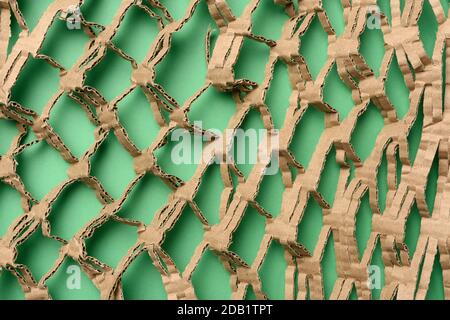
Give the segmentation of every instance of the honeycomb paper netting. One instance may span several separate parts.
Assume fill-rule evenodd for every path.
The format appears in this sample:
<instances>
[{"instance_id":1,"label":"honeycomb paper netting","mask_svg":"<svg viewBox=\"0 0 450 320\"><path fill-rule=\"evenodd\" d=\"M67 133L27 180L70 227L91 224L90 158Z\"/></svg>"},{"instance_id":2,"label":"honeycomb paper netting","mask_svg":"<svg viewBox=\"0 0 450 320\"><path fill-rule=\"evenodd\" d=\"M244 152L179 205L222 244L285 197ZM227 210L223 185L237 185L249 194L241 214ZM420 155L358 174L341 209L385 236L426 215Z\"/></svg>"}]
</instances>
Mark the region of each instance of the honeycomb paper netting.
<instances>
[{"instance_id":1,"label":"honeycomb paper netting","mask_svg":"<svg viewBox=\"0 0 450 320\"><path fill-rule=\"evenodd\" d=\"M121 0L112 22L104 26L81 18L81 26L90 41L71 69L64 68L56 59L42 53L42 46L50 28L57 18L66 19L70 6L83 6L84 0L56 0L47 7L34 28L29 29L16 0L0 0L0 66L0 117L15 122L19 133L10 143L10 149L0 157L0 179L14 188L21 196L23 211L10 225L0 240L0 266L16 278L27 299L51 299L48 283L68 257L75 261L99 291L102 299L123 299L123 275L140 254L147 254L158 271L169 299L194 299L198 296L191 279L207 249L217 256L229 275L233 299L244 299L250 286L258 299L267 298L260 272L270 245L275 242L283 248L286 264L284 286L285 299L325 299L322 262L326 246L333 236L337 277L329 299L348 299L353 290L359 299L371 299L369 271L376 246L381 246L384 280L381 299L424 299L428 291L435 258L439 256L442 272L445 298L450 298L450 202L449 159L450 115L445 108L449 103L446 70L450 70L447 47L450 42L450 24L443 4L438 0L405 0L401 11L401 0L390 0L392 20L372 9L378 5L376 0L341 0L345 24L343 33L337 35L320 0L249 0L240 15L236 15L225 0L191 0L182 18L174 19L168 9L157 0ZM195 102L210 89L233 98L235 109L222 139L213 139L205 144L201 162L190 179L185 181L164 171L155 154L163 147L174 130L182 128L194 135L209 134L197 127L188 115ZM156 81L157 67L168 55L175 34L182 31L204 1L215 24L207 33L203 58L207 64L207 75L202 86L185 102L177 101ZM279 212L269 212L256 200L267 168L272 163L270 158L260 158L246 178L231 161L213 162L216 158L223 159L249 112L256 110L267 132L259 147L277 155L284 188ZM17 171L17 156L37 142L43 142L54 148L69 165L66 179L39 200L28 191ZM94 191L103 209L69 240L53 234L49 218L55 203L71 185L81 182ZM112 197L91 170L92 158L111 134L133 159L135 176L120 197ZM40 114L12 99L11 93L27 62L34 59L43 60L60 73L59 86ZM50 124L52 108L64 97L72 99L95 126L95 142L78 158ZM128 134L119 116L117 105L135 91L143 92L160 130L148 148L141 150ZM148 175L158 178L172 190L168 200L148 224L122 217L119 213L132 190ZM142 9L160 30L141 63L112 42L126 14L132 8ZM112 220L137 230L137 240L114 268L89 254L85 243L104 225ZM203 237L183 271L163 248L164 239L180 218L186 207L190 207L204 228ZM86 84L86 75L105 58L108 51L131 65L131 85L109 102L98 89ZM57 259L41 278L34 276L30 267L17 261L19 247L37 232L62 244ZM251 206L265 219L265 230L255 260L248 262L230 249L232 238ZM299 161L290 146L295 132L308 108L314 108L324 116L325 126L306 169ZM361 160L351 143L357 124L370 104L374 104L385 121L368 158ZM208 222L195 200L209 166L219 166L223 185L220 197L219 222L214 225ZM282 127L277 131L266 98L277 62L286 65L291 89L288 106ZM328 37L327 61L314 78L300 52L301 40L316 18ZM260 42L269 52L263 80L259 82L236 78L235 69L244 41ZM284 9L286 20L279 39L268 39L253 32L252 16L263 1L270 1ZM371 69L360 52L360 39L369 22L368 18L376 18L383 36L385 51L379 71ZM354 105L344 119L324 100L323 93L326 78L335 66L341 80L351 91ZM323 222L315 249L310 252L298 240L298 230L310 198L321 207ZM386 81L393 59L397 60L409 92L409 109L401 118L386 91ZM333 149L336 153L339 175L334 201L329 204L318 190L327 157ZM420 37L418 22L425 3L430 4L437 22L436 40L432 58L427 54ZM372 216L370 235L363 253L359 255L356 234L356 218L362 199L368 194ZM405 244L406 223L415 205L422 216L420 233L414 253ZM423 111L423 122L419 148L414 161L410 161L408 135ZM385 209L380 210L377 175L384 156L387 162L387 188ZM439 167L434 205L429 209L426 193L428 177L435 157ZM15 18L22 32L9 51L11 34L10 21ZM32 132L37 140L24 142Z\"/></svg>"}]
</instances>

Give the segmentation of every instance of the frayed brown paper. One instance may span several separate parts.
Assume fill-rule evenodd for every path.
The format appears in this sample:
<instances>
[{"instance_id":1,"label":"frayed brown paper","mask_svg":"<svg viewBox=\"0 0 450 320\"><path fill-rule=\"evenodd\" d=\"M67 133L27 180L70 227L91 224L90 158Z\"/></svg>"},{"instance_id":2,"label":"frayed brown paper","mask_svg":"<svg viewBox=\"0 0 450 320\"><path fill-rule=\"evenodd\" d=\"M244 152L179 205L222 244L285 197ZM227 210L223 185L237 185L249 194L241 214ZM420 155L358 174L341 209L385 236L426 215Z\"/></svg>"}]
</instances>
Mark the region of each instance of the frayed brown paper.
<instances>
[{"instance_id":1,"label":"frayed brown paper","mask_svg":"<svg viewBox=\"0 0 450 320\"><path fill-rule=\"evenodd\" d=\"M250 285L258 298L266 298L258 272L273 240L284 247L286 260L285 293L286 299L324 299L321 261L329 237L333 232L338 276L331 295L331 299L347 299L355 286L358 298L371 299L371 291L367 284L369 267L376 244L380 240L385 268L385 284L381 298L424 299L428 289L434 258L438 251L443 270L445 297L450 298L450 258L448 241L450 234L450 205L449 156L450 116L444 112L450 102L447 94L443 95L443 66L450 70L447 47L450 42L450 25L438 0L430 0L439 25L434 56L430 59L423 48L417 23L423 6L423 0L407 0L402 15L399 0L392 0L392 26L381 13L380 20L386 50L379 77L375 75L359 52L359 37L366 27L367 16L377 0L342 0L346 27L341 36L335 34L320 0L300 0L297 7L291 0L273 0L276 4L284 7L289 19L284 26L280 39L268 39L252 33L252 15L262 1L251 0L239 18L234 15L226 0L192 0L182 18L176 22L159 0L123 0L111 24L104 26L82 20L82 27L91 40L84 53L71 69L65 69L52 58L40 53L41 46L54 19L67 17L67 8L83 4L83 0L56 0L47 8L36 27L30 32L15 0L0 0L0 13L0 117L15 120L19 131L8 152L0 157L0 179L20 192L25 213L16 219L0 241L0 264L17 278L28 299L51 299L46 283L68 256L77 262L99 290L103 299L123 299L121 277L138 255L147 252L162 277L169 299L196 299L196 293L190 279L206 249L212 250L219 257L231 276L232 299L243 299ZM219 165L224 186L221 199L219 224L210 225L194 201L205 172L215 158L224 159L238 129L252 108L260 112L267 135L260 147L278 154L285 189L280 213L274 218L255 200L270 159L257 162L246 180L234 163L224 162ZM236 105L236 112L229 122L227 134L220 139L212 139L203 152L203 161L188 182L163 172L154 155L175 128L184 128L195 134L206 134L191 123L188 116L192 103L211 86L220 91L232 92ZM211 48L208 31L205 56L208 71L205 83L186 104L181 105L156 82L155 68L169 52L173 34L181 30L197 9L199 1L206 1L210 14L220 31L215 45ZM67 179L52 190L40 201L33 199L16 172L16 155L37 141L44 141L57 150L70 165ZM86 225L70 240L52 235L48 217L54 203L65 188L80 180L95 191L103 208L97 217ZM107 193L98 179L90 174L90 160L109 134L113 134L134 159L136 176L119 199L114 199ZM42 59L60 71L60 87L40 115L10 100L11 91L28 59ZM79 104L96 127L95 143L78 159L49 124L51 109L64 94ZM139 64L111 42L127 11L135 5L158 22L160 30L143 63ZM84 241L110 219L136 227L138 235L136 242L115 269L88 255ZM168 202L148 225L120 217L116 214L139 181L147 174L156 175L173 190ZM129 137L118 116L117 104L134 90L143 90L160 127L158 136L148 149L140 150ZM162 247L166 233L174 226L186 206L190 206L204 226L205 234L186 269L182 273ZM84 84L86 74L104 58L108 49L132 64L131 86L112 101L108 101L94 88ZM59 241L62 245L58 259L42 279L34 279L28 267L16 262L18 246L29 238L40 226L44 236ZM325 113L326 126L306 171L288 149L296 128L308 106ZM256 258L251 266L229 249L232 237L249 205L266 218L266 229ZM363 163L354 151L350 139L359 118L370 102L376 105L384 118L385 124L369 157ZM276 134L269 108L264 101L272 79L275 65L279 61L287 65L292 92L283 128ZM328 60L317 78L313 79L300 52L300 39L317 16L329 39ZM260 83L245 79L236 79L234 70L244 39L264 43L270 51L264 80ZM356 105L342 122L336 110L323 101L323 88L326 77L335 64L342 80L351 90ZM385 81L394 54L410 90L410 110L401 120L386 94ZM311 196L323 209L323 226L314 252L308 252L297 240L298 227ZM334 146L341 174L333 206L329 205L317 190L327 155ZM373 213L372 230L365 252L360 260L355 236L356 216L361 199L368 192ZM411 260L405 243L405 224L415 201L423 218L417 248ZM409 163L407 138L423 98L424 114L423 132L418 153L413 164ZM435 154L439 159L439 177L433 216L429 212L425 197L427 179ZM378 205L377 171L385 152L388 163L388 190L386 208L382 214ZM15 16L22 31L10 54L7 54L11 15ZM21 143L29 129L34 132L38 140L27 144ZM401 179L397 187L396 175L396 154L402 163ZM356 166L355 175L350 179L349 159ZM268 143L275 135L280 139L278 147ZM232 175L237 175L238 185L233 184ZM167 121L163 112L168 112L170 116ZM449 91L448 75L445 85Z\"/></svg>"}]
</instances>

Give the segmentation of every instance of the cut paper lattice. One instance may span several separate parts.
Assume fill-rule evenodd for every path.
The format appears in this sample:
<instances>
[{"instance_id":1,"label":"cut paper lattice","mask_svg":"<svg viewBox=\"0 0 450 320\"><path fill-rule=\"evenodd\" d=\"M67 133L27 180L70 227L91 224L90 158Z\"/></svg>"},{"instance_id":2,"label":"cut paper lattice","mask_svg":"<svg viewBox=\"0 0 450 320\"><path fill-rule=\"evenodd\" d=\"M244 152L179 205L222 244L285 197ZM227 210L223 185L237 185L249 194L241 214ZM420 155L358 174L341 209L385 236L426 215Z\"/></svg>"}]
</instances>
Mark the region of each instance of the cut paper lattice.
<instances>
[{"instance_id":1,"label":"cut paper lattice","mask_svg":"<svg viewBox=\"0 0 450 320\"><path fill-rule=\"evenodd\" d=\"M333 29L320 0L250 0L239 17L234 14L226 0L191 0L183 17L177 21L159 0L122 0L111 23L105 26L89 22L80 15L80 26L90 38L88 46L70 69L66 69L53 58L41 53L41 47L55 18L68 18L68 8L83 7L84 0L55 0L45 11L33 31L29 29L16 0L0 0L0 118L16 121L19 134L12 140L10 149L0 157L0 179L20 192L24 213L14 220L0 241L0 266L13 274L19 282L27 299L51 299L47 283L68 256L74 260L97 288L102 299L122 299L122 275L140 254L148 254L159 272L169 299L196 299L196 290L191 279L205 251L209 250L219 257L231 278L232 299L243 299L250 285L258 299L266 298L259 272L271 243L276 242L284 248L286 262L285 299L325 299L321 262L328 241L333 234L336 257L337 278L330 299L347 299L354 287L358 298L370 299L372 294L368 284L368 270L376 244L381 244L385 278L381 299L424 299L428 290L433 263L438 251L443 271L443 284L446 298L450 298L450 192L449 151L450 123L448 87L442 70L450 70L447 47L450 43L450 25L440 1L429 0L438 23L436 44L433 57L428 56L420 40L418 22L425 0L406 0L402 12L399 0L390 0L392 23L380 12L379 19L385 43L385 52L379 73L370 68L359 51L360 39L376 0L341 0L345 22L344 32L338 36ZM260 146L278 154L284 189L280 213L268 213L256 200L270 158L255 163L247 179L230 161L219 164L223 185L218 224L209 223L194 200L208 168L215 158L225 159L225 152L233 143L236 133L251 110L257 110L267 134ZM192 104L210 88L232 95L237 108L222 139L212 139L203 150L203 160L187 182L167 173L159 166L155 152L166 144L169 136L177 128L188 129L192 135L204 134L187 118ZM204 84L184 105L172 98L156 80L156 67L168 55L174 34L180 31L196 12L201 1L205 2L219 32L215 44L211 44L209 31L205 44L205 58L208 70ZM18 154L34 143L42 141L53 147L69 165L66 179L38 201L28 192L16 170ZM53 235L48 217L55 202L65 189L77 182L84 183L95 192L103 208L96 216L69 240ZM119 198L111 197L97 178L91 174L91 159L110 134L114 135L134 160L135 177ZM40 114L12 100L11 91L29 59L42 59L60 71L60 86ZM81 157L76 157L52 127L49 120L53 106L66 95L74 100L95 126L95 141ZM119 119L117 104L137 89L144 92L160 130L148 149L140 150L130 137ZM110 219L134 227L138 234L136 242L115 268L90 255L84 242ZM133 7L137 7L158 23L159 31L145 58L139 63L112 42L126 14ZM147 175L157 176L172 190L169 200L156 214L149 224L121 217L118 213L134 188ZM191 207L206 231L186 268L182 272L162 246L165 238L187 207ZM104 58L108 50L131 64L131 86L109 102L96 88L85 84L86 75ZM44 236L60 242L62 246L55 264L39 279L34 278L28 266L17 263L18 246L41 230ZM289 146L307 108L315 108L324 115L325 126L307 170L296 160ZM230 250L231 239L250 205L265 218L265 233L254 261L250 264ZM358 121L368 107L372 102L384 118L384 125L369 156L362 162L349 142ZM276 62L286 64L292 91L283 126L276 132L270 109L265 101L273 76ZM265 44L270 52L263 80L259 83L246 79L236 79L235 68L244 40L255 41ZM313 78L300 51L302 37L316 17L328 36L328 58L317 77ZM279 39L268 39L252 32L252 16L262 1L272 1L284 8L287 19ZM325 79L335 65L341 79L351 91L355 105L344 120L323 98ZM386 94L385 83L394 56L398 62L410 93L410 108L402 120ZM298 229L310 198L319 203L323 213L323 225L314 252L309 252L298 240ZM339 181L333 205L328 204L318 190L326 159L333 147L336 151L336 160L340 168ZM373 227L366 248L360 259L355 235L357 211L364 194L369 195ZM414 255L410 259L405 240L405 225L415 202L422 217L421 231ZM413 164L409 160L407 136L416 120L422 100L424 117L419 150ZM388 190L385 210L381 211L378 204L377 172L385 153L388 164ZM429 211L425 196L427 178L435 157L439 158L439 172L434 207ZM20 25L21 35L9 54L10 22L12 14ZM22 142L31 130L38 140L29 143ZM402 165L400 180L396 177L397 154ZM267 144L276 134L279 139L278 146ZM355 166L354 175L350 174L351 166Z\"/></svg>"}]
</instances>

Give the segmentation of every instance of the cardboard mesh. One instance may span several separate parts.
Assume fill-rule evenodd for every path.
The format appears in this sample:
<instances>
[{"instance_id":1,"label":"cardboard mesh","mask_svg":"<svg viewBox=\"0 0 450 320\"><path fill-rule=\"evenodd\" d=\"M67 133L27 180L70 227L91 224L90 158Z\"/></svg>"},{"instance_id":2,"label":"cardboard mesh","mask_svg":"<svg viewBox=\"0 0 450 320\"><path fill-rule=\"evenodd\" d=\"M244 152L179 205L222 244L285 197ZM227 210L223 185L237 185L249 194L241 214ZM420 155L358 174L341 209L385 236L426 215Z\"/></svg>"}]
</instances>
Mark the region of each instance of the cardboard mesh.
<instances>
[{"instance_id":1,"label":"cardboard mesh","mask_svg":"<svg viewBox=\"0 0 450 320\"><path fill-rule=\"evenodd\" d=\"M88 46L71 69L66 69L53 58L39 52L54 19L67 16L69 6L83 5L83 0L55 0L46 10L35 28L30 31L15 0L1 0L0 89L0 117L16 121L19 131L7 153L0 157L0 178L20 193L24 212L10 226L0 241L0 264L17 278L27 299L51 299L47 283L68 256L77 262L99 291L102 299L122 299L122 275L140 254L148 254L161 275L169 299L196 299L196 294L191 279L205 250L210 250L219 257L231 277L232 299L243 299L250 285L258 299L266 299L259 273L270 244L275 241L283 246L287 263L285 274L285 299L324 299L324 290L321 263L326 244L333 233L338 277L331 294L331 299L348 299L354 286L359 299L370 299L372 294L368 284L368 270L377 242L381 244L385 278L381 299L424 299L429 286L433 263L438 250L443 271L443 284L446 298L450 298L450 257L448 240L450 235L450 205L449 154L450 116L444 107L450 103L448 93L450 75L444 76L444 70L450 70L447 47L450 42L450 25L439 0L429 0L438 23L436 46L432 58L426 54L419 36L418 20L424 4L424 0L407 0L401 14L400 0L391 0L392 24L381 12L380 19L386 50L378 77L359 53L360 38L376 0L341 0L345 18L345 31L339 36L335 34L320 0L301 0L296 5L290 0L273 0L278 5L284 7L288 18L279 39L267 39L252 32L252 15L262 1L250 0L241 16L235 16L226 0L204 0L220 32L214 46L206 38L204 55L209 68L204 84L185 104L179 104L156 80L156 67L168 54L173 36L191 19L201 0L191 0L183 17L176 21L158 0L123 0L110 25L104 26L82 20L82 27L90 39ZM225 151L233 144L234 132L240 127L250 110L258 110L268 135L260 146L278 154L284 189L280 213L273 218L256 200L270 158L256 163L247 178L231 162L220 163L220 171L224 186L221 198L219 223L210 225L194 200L207 169L215 158L226 158ZM211 139L203 153L203 160L190 180L186 181L167 173L159 166L155 152L166 144L168 136L177 128L188 129L193 135L206 134L187 118L192 105L210 86L221 92L231 92L237 109L228 124L229 133L221 139ZM16 156L31 145L42 140L59 152L62 158L70 164L66 180L54 188L40 201L33 199L16 171ZM55 202L64 190L76 182L82 182L94 190L103 207L100 213L68 240L53 235L48 217ZM113 199L95 176L91 175L90 160L109 135L115 135L122 146L133 158L136 175L120 198ZM40 115L11 99L11 90L29 59L42 59L60 71L60 86ZM63 95L75 100L96 127L95 141L81 157L76 157L53 129L49 121L52 108ZM140 63L113 44L112 40L128 10L135 5L157 21L160 30L144 60ZM141 151L128 135L118 116L117 104L135 90L142 90L161 130L149 148ZM114 269L89 254L84 242L110 219L135 227L138 234L137 241ZM172 193L168 201L149 224L120 217L117 213L133 189L147 175L156 176L171 188ZM191 208L203 225L205 232L188 265L182 273L161 245L187 205ZM110 102L96 89L85 84L86 74L104 58L108 49L130 63L132 85ZM16 262L18 246L41 228L44 236L62 243L59 258L42 278L36 280L27 266ZM306 171L293 155L289 147L296 128L307 108L313 107L325 115L325 127ZM265 232L256 259L250 264L229 249L232 237L250 205L266 218ZM277 134L265 99L277 61L287 65L292 91L283 127ZM384 125L368 158L362 162L349 142L360 117L372 101L384 118ZM314 80L299 50L301 37L317 16L328 37L328 60ZM270 51L263 82L259 83L246 79L236 79L234 70L244 39L265 43ZM351 89L355 105L344 120L340 120L338 112L323 100L323 90L325 79L335 64L342 81ZM395 55L410 92L410 109L401 120L385 91L387 72ZM298 228L311 196L322 207L323 225L314 252L309 252L298 240ZM329 205L318 190L326 158L332 148L336 149L336 160L340 167L339 181L333 205ZM360 259L355 236L357 212L362 198L367 192L373 214L371 232L365 251ZM405 241L405 224L415 201L422 217L421 230L416 250L411 260ZM407 137L417 117L422 99L424 118L420 146L414 163L409 162ZM385 153L388 164L388 190L385 209L382 213L378 204L377 172ZM435 156L440 160L435 203L430 213L425 196L428 175ZM13 14L22 31L11 52L7 51L10 35L9 21ZM30 143L22 142L29 131L35 132L37 140ZM400 181L396 180L397 154L402 165ZM281 140L278 147L268 143L275 135ZM356 172L351 176L350 159Z\"/></svg>"}]
</instances>

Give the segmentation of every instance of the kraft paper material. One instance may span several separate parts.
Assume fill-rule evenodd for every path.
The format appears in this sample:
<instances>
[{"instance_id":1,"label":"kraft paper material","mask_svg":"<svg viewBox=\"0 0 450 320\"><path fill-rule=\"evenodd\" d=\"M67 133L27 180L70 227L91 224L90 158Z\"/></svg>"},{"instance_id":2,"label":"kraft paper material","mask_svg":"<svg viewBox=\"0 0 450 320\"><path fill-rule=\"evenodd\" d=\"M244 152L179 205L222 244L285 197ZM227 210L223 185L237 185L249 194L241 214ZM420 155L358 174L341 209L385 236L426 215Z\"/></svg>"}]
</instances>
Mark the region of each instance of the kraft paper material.
<instances>
[{"instance_id":1,"label":"kraft paper material","mask_svg":"<svg viewBox=\"0 0 450 320\"><path fill-rule=\"evenodd\" d=\"M445 297L450 299L450 182L449 161L450 113L445 109L450 103L450 50L450 23L439 0L429 0L438 22L436 45L433 57L428 56L420 39L418 22L425 0L406 0L402 13L399 0L391 0L392 24L382 12L379 17L386 50L379 74L372 70L359 52L360 38L377 0L341 0L345 18L345 31L337 37L319 0L250 0L240 16L234 14L226 0L191 0L183 17L176 21L158 0L122 0L110 25L102 26L82 19L81 26L91 40L73 67L67 70L54 59L39 52L55 18L68 19L68 8L82 5L84 0L56 0L45 10L34 30L29 29L15 0L0 0L0 117L15 121L19 131L7 153L0 157L0 179L20 192L24 212L10 226L0 241L0 266L13 274L19 282L27 299L52 299L47 284L67 256L73 259L98 289L102 299L122 299L122 275L140 254L148 254L161 275L169 299L197 299L191 278L204 252L208 249L218 256L231 276L232 299L243 299L250 285L258 299L266 299L259 272L271 243L276 242L284 248L287 265L285 273L285 299L325 299L321 261L329 238L333 233L338 277L330 299L347 299L354 287L359 299L370 299L372 294L368 284L368 270L376 244L381 244L385 278L381 299L424 299L428 289L434 260L438 251L443 271ZM261 158L246 179L233 163L225 161L219 164L224 187L221 195L220 222L211 226L194 200L207 169L216 157L224 159L237 131L252 108L260 113L268 137L259 145L278 155L284 190L280 212L273 216L255 200L271 158ZM194 126L187 115L193 103L210 87L221 92L231 92L237 109L228 124L227 135L210 141L203 151L203 160L190 180L186 181L164 172L154 153L167 143L168 136L177 128L187 129L193 134L207 134ZM172 98L156 80L156 67L168 54L174 34L180 31L191 18L201 1L205 1L219 33L213 46L208 33L205 43L205 60L209 68L204 84L184 105ZM55 148L69 165L67 179L38 201L28 192L16 170L18 154L40 140ZM53 235L48 217L55 202L69 185L80 181L94 190L103 207L99 215L78 231L72 239L63 239ZM92 157L110 134L115 135L122 146L134 159L135 177L120 198L114 199L107 193L99 180L90 173ZM41 115L11 100L11 90L29 59L42 59L60 71L60 85ZM81 157L76 157L53 129L49 121L52 109L62 96L68 96L78 103L95 127L95 141ZM170 199L149 224L120 217L117 213L135 186L146 174L158 177L172 189ZM136 227L138 239L114 269L87 253L85 241L110 219ZM127 133L118 116L117 104L135 90L142 90L160 128L158 135L148 149L140 150ZM141 64L111 42L131 7L138 7L158 22L159 33ZM183 273L162 246L165 237L188 205L204 226L204 236ZM109 49L132 65L131 86L110 102L97 89L85 84L86 73L92 69L105 57ZM44 236L62 243L59 256L49 271L39 279L34 278L28 266L16 262L19 245L41 230ZM325 127L307 170L295 158L289 147L295 131L306 110L311 107L325 114ZM229 249L233 235L250 205L266 219L265 233L255 260L250 264ZM292 92L283 127L277 133L265 99L277 61L287 65ZM357 122L371 101L384 117L384 126L369 157L364 161L360 160L350 141ZM315 80L299 50L302 36L317 16L328 37L328 60ZM235 66L245 39L262 43L271 51L261 84L248 79L236 79ZM252 15L262 1L273 1L284 8L288 18L279 39L268 39L252 32ZM355 105L344 120L322 97L326 77L335 64L342 81L351 89ZM401 120L386 94L385 85L388 70L395 55L410 92L410 108ZM323 226L314 252L309 252L298 240L298 227L311 197L322 207ZM328 204L318 190L326 158L332 148L336 149L336 159L340 167L339 183L333 205ZM362 197L368 193L373 214L371 235L363 255L359 257L356 239L356 216ZM405 241L405 224L415 202L422 217L421 229L416 251L411 260ZM417 117L422 100L424 117L420 146L414 163L409 162L407 137ZM388 191L385 211L381 211L378 204L377 172L385 153L388 164ZM434 208L428 209L425 194L428 175L435 156L439 158L439 173ZM13 15L21 28L20 36L9 55L7 49L11 35L10 22ZM27 132L34 132L37 140L30 143L22 142ZM401 176L397 182L397 154L402 165ZM278 144L267 143L275 134L279 140ZM351 176L349 161L357 168Z\"/></svg>"}]
</instances>

